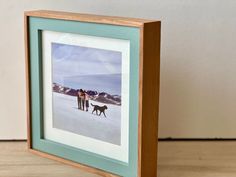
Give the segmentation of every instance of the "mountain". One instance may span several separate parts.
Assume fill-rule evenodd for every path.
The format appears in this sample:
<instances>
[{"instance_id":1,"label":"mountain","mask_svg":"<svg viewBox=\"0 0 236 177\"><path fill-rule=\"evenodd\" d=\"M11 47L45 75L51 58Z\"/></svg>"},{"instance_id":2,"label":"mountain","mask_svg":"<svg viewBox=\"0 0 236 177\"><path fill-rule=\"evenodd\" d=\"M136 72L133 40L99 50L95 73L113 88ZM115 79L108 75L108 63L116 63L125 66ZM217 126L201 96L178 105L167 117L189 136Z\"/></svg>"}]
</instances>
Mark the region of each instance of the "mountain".
<instances>
[{"instance_id":1,"label":"mountain","mask_svg":"<svg viewBox=\"0 0 236 177\"><path fill-rule=\"evenodd\" d=\"M91 90L86 90L86 91L89 96L91 100L97 101L102 103L118 105L121 105L121 96L117 95L112 95L105 92L99 92ZM59 93L72 96L77 96L77 93L79 89L77 90L72 88L61 86L60 84L54 83L53 84L53 91Z\"/></svg>"},{"instance_id":2,"label":"mountain","mask_svg":"<svg viewBox=\"0 0 236 177\"><path fill-rule=\"evenodd\" d=\"M97 92L104 92L114 95L116 94L121 95L121 74L97 74L95 75L77 75L62 77L53 76L53 82L64 86L65 87L73 88L75 89L82 88L85 90L92 90L96 89Z\"/></svg>"}]
</instances>

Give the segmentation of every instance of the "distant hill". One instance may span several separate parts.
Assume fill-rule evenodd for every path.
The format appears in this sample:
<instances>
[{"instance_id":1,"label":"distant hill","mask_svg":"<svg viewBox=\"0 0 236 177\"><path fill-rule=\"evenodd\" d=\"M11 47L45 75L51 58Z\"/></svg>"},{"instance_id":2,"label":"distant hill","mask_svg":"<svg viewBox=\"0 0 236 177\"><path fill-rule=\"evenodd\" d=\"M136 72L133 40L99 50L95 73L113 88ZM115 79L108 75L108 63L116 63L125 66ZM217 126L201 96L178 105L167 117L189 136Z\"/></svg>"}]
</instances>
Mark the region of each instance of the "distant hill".
<instances>
[{"instance_id":1,"label":"distant hill","mask_svg":"<svg viewBox=\"0 0 236 177\"><path fill-rule=\"evenodd\" d=\"M86 90L87 94L89 95L91 100L97 101L102 103L118 105L121 105L121 96L119 95L112 95L105 92L99 92L91 90ZM53 91L55 92L64 94L72 96L77 96L77 90L72 88L62 86L56 83L53 83Z\"/></svg>"},{"instance_id":2,"label":"distant hill","mask_svg":"<svg viewBox=\"0 0 236 177\"><path fill-rule=\"evenodd\" d=\"M69 76L57 79L55 78L53 78L53 82L67 87L77 89L79 86L79 88L83 88L85 90L94 90L94 89L99 92L104 92L108 93L112 95L116 94L121 95L121 74L98 74L94 75L77 75Z\"/></svg>"}]
</instances>

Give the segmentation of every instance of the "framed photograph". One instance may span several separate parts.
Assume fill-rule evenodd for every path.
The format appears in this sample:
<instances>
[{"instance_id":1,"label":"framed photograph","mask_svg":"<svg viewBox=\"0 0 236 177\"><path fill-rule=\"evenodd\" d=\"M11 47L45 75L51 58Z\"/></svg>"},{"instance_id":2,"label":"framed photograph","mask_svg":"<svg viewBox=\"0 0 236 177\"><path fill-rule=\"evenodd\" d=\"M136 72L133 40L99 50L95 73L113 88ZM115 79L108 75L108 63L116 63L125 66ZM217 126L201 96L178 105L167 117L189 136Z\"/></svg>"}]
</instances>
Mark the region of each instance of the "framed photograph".
<instances>
[{"instance_id":1,"label":"framed photograph","mask_svg":"<svg viewBox=\"0 0 236 177\"><path fill-rule=\"evenodd\" d=\"M50 11L31 11L25 13L25 30L26 52L28 119L28 146L31 152L78 167L101 176L110 177L156 177L157 173L158 110L159 94L160 48L160 21L138 19L118 17L113 17Z\"/></svg>"}]
</instances>

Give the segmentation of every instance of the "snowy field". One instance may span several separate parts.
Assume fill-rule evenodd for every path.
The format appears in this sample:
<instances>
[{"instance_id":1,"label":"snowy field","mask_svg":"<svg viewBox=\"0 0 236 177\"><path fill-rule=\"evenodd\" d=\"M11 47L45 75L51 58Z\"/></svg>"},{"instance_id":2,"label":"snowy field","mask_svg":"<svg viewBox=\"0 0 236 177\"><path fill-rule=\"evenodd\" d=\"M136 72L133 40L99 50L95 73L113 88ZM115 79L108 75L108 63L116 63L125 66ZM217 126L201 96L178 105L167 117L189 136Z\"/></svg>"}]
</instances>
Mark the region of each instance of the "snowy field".
<instances>
[{"instance_id":1,"label":"snowy field","mask_svg":"<svg viewBox=\"0 0 236 177\"><path fill-rule=\"evenodd\" d=\"M103 141L118 145L120 145L121 133L121 106L106 104L108 108L105 112L107 117L105 117L102 113L100 117L94 113L92 114L93 107L90 103L101 106L105 105L102 103L89 100L89 110L88 112L77 109L77 97L62 94L53 92L53 127L71 132L77 134L85 136Z\"/></svg>"}]
</instances>

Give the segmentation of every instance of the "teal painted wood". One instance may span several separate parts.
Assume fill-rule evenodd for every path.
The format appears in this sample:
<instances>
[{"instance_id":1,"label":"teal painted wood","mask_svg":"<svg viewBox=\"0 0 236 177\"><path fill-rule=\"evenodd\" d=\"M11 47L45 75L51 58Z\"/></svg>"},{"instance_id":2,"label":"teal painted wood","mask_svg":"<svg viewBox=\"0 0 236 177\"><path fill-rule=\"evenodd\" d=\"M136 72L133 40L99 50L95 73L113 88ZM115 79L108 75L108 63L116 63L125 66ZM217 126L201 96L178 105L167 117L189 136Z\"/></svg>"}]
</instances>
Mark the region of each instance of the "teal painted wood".
<instances>
[{"instance_id":1,"label":"teal painted wood","mask_svg":"<svg viewBox=\"0 0 236 177\"><path fill-rule=\"evenodd\" d=\"M137 177L138 167L138 121L139 75L139 51L140 29L135 27L131 27L112 25L71 21L33 17L29 17L29 36L30 58L30 69L31 101L32 137L32 148L44 152L76 162L100 169L125 177ZM43 139L43 110L42 71L42 63L41 56L42 52L41 47L41 30L55 31L71 33L121 39L130 40L130 102L129 125L129 164L109 158L90 152L47 140Z\"/></svg>"}]
</instances>

